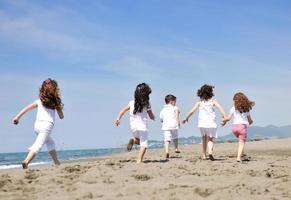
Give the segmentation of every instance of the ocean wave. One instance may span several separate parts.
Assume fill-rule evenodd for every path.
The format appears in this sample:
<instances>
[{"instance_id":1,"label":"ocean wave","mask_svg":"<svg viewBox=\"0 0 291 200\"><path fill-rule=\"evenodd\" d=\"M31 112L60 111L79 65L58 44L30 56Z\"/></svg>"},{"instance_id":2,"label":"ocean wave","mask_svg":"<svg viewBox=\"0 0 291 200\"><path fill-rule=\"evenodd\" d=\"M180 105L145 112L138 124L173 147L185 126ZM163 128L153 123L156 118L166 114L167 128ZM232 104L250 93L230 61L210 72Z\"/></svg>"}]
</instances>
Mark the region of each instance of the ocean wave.
<instances>
[{"instance_id":1,"label":"ocean wave","mask_svg":"<svg viewBox=\"0 0 291 200\"><path fill-rule=\"evenodd\" d=\"M22 168L22 165L20 164L16 165L12 164L13 165L0 165L0 170L5 169ZM49 164L51 162L37 162L29 164L30 166L34 166L41 165Z\"/></svg>"}]
</instances>

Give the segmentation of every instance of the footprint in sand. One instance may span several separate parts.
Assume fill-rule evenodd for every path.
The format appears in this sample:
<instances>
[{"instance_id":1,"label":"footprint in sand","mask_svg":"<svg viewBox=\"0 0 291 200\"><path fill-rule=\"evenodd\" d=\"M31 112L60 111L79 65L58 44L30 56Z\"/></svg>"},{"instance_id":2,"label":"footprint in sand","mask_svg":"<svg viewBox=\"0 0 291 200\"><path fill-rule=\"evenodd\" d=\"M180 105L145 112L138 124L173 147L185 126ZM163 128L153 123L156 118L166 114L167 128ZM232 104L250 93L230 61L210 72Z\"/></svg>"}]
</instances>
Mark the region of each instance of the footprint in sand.
<instances>
[{"instance_id":1,"label":"footprint in sand","mask_svg":"<svg viewBox=\"0 0 291 200\"><path fill-rule=\"evenodd\" d=\"M197 194L202 197L207 197L214 193L215 192L211 189L205 188L196 188L194 191L195 194Z\"/></svg>"},{"instance_id":2,"label":"footprint in sand","mask_svg":"<svg viewBox=\"0 0 291 200\"><path fill-rule=\"evenodd\" d=\"M37 179L40 175L39 170L31 170L31 169L27 171L26 170L24 178L32 181L33 180Z\"/></svg>"},{"instance_id":3,"label":"footprint in sand","mask_svg":"<svg viewBox=\"0 0 291 200\"><path fill-rule=\"evenodd\" d=\"M131 176L135 178L135 180L140 181L147 181L151 179L152 178L148 175L144 174L139 174Z\"/></svg>"},{"instance_id":4,"label":"footprint in sand","mask_svg":"<svg viewBox=\"0 0 291 200\"><path fill-rule=\"evenodd\" d=\"M71 173L79 173L81 174L87 172L87 171L90 167L89 166L85 166L83 167L80 165L76 165L72 166L68 166L62 169L66 172Z\"/></svg>"}]
</instances>

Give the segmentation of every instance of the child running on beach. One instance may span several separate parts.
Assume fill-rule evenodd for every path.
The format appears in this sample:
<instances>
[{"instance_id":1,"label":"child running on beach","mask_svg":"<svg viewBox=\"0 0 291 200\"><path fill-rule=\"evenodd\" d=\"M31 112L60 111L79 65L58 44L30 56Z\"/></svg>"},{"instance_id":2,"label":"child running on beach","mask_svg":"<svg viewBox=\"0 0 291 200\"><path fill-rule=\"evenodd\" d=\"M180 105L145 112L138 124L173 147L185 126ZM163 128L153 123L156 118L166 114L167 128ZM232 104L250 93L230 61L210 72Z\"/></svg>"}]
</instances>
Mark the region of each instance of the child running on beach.
<instances>
[{"instance_id":1,"label":"child running on beach","mask_svg":"<svg viewBox=\"0 0 291 200\"><path fill-rule=\"evenodd\" d=\"M48 79L43 82L41 87L39 91L39 99L24 108L14 117L13 122L16 126L18 124L21 117L27 112L37 107L37 114L35 123L34 127L37 137L33 145L29 148L29 152L26 158L22 161L22 165L23 169L27 169L28 165L42 148L45 143L51 157L56 165L61 165L57 157L57 153L55 149L55 145L54 141L51 136L55 121L55 112L57 111L60 119L64 119L63 108L63 104L61 99L58 85L56 81L51 79Z\"/></svg>"},{"instance_id":2,"label":"child running on beach","mask_svg":"<svg viewBox=\"0 0 291 200\"><path fill-rule=\"evenodd\" d=\"M180 153L179 149L178 148L178 131L180 124L179 116L180 112L178 107L176 105L176 97L170 94L165 97L165 103L166 103L160 113L160 117L162 124L162 129L164 132L164 141L165 157L169 159L169 145L172 140L174 143L175 149L175 153Z\"/></svg>"},{"instance_id":3,"label":"child running on beach","mask_svg":"<svg viewBox=\"0 0 291 200\"><path fill-rule=\"evenodd\" d=\"M146 83L142 83L138 85L137 86L135 92L134 100L130 101L128 105L123 108L118 115L115 121L115 123L118 127L120 125L120 121L124 114L128 111L129 111L130 117L130 126L132 131L133 137L134 138L130 139L126 150L131 151L133 144L137 144L140 145L140 150L137 159L137 163L141 163L143 161L144 155L148 146L148 127L147 123L148 119L148 115L152 120L156 119L151 109L150 101L149 100L149 96L151 93L151 89Z\"/></svg>"},{"instance_id":4,"label":"child running on beach","mask_svg":"<svg viewBox=\"0 0 291 200\"><path fill-rule=\"evenodd\" d=\"M187 116L183 121L183 124L187 123L189 119L197 109L199 109L198 124L198 126L200 129L202 140L201 139L202 145L202 155L201 159L204 160L207 158L206 155L207 145L208 147L209 160L213 161L215 160L213 156L213 145L214 147L213 139L217 137L217 130L216 117L215 108L217 108L223 117L225 117L225 113L223 107L215 100L211 98L214 96L213 90L214 86L209 85L205 84L197 91L197 94L200 99L194 106L190 111Z\"/></svg>"},{"instance_id":5,"label":"child running on beach","mask_svg":"<svg viewBox=\"0 0 291 200\"><path fill-rule=\"evenodd\" d=\"M223 127L233 116L233 121L232 130L233 134L238 138L238 145L237 162L247 161L249 160L244 153L244 149L247 136L247 126L252 124L253 122L252 117L251 119L250 111L255 104L255 103L249 100L246 95L241 92L239 92L234 95L233 99L233 103L234 105L231 109L229 114L223 120L223 124L222 122Z\"/></svg>"}]
</instances>

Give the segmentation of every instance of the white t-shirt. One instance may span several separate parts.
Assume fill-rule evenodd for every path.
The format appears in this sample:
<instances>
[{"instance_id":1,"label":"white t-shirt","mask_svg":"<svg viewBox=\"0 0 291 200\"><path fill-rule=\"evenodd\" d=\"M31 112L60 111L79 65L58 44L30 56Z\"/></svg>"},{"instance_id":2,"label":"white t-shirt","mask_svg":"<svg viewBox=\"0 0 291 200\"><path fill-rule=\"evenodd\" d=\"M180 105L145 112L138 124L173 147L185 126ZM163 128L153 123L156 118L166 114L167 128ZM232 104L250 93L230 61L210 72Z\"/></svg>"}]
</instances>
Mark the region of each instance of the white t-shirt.
<instances>
[{"instance_id":1,"label":"white t-shirt","mask_svg":"<svg viewBox=\"0 0 291 200\"><path fill-rule=\"evenodd\" d=\"M162 121L162 130L174 130L179 128L179 124L177 120L177 115L179 111L178 107L174 106L170 104L166 104L168 105L164 105L164 106L160 113L160 118Z\"/></svg>"},{"instance_id":2,"label":"white t-shirt","mask_svg":"<svg viewBox=\"0 0 291 200\"><path fill-rule=\"evenodd\" d=\"M44 106L41 101L40 99L36 100L35 102L37 105L37 112L36 121L46 121L50 122L54 124L55 122L55 111L56 111L55 109L51 109L44 107Z\"/></svg>"},{"instance_id":3,"label":"white t-shirt","mask_svg":"<svg viewBox=\"0 0 291 200\"><path fill-rule=\"evenodd\" d=\"M250 114L249 112L241 113L237 110L236 111L235 107L232 107L230 111L231 114L233 114L233 124L244 124L249 125L249 123L247 117L251 115Z\"/></svg>"},{"instance_id":4,"label":"white t-shirt","mask_svg":"<svg viewBox=\"0 0 291 200\"><path fill-rule=\"evenodd\" d=\"M130 101L129 103L130 111L130 126L133 132L134 131L146 131L148 130L147 126L148 116L147 111L151 110L151 108L144 108L142 112L138 112L135 114L133 113L134 109L134 101Z\"/></svg>"},{"instance_id":5,"label":"white t-shirt","mask_svg":"<svg viewBox=\"0 0 291 200\"><path fill-rule=\"evenodd\" d=\"M199 109L198 122L198 127L201 128L217 128L216 119L216 114L214 108L214 104L213 100L210 100L206 101L200 101Z\"/></svg>"}]
</instances>

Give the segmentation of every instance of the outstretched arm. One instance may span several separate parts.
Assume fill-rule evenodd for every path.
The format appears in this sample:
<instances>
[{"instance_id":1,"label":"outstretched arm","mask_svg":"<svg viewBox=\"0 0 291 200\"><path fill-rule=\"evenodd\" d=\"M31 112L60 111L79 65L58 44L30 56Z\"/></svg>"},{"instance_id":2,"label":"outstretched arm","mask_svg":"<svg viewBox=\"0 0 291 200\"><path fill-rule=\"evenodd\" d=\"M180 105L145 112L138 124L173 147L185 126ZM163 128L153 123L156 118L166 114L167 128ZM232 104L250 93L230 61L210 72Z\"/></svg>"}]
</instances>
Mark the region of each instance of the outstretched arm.
<instances>
[{"instance_id":1,"label":"outstretched arm","mask_svg":"<svg viewBox=\"0 0 291 200\"><path fill-rule=\"evenodd\" d=\"M215 106L217 107L223 118L225 118L225 112L222 106L215 100L213 101Z\"/></svg>"},{"instance_id":2,"label":"outstretched arm","mask_svg":"<svg viewBox=\"0 0 291 200\"><path fill-rule=\"evenodd\" d=\"M180 110L178 108L177 113L177 114L176 118L178 126L180 127Z\"/></svg>"},{"instance_id":3,"label":"outstretched arm","mask_svg":"<svg viewBox=\"0 0 291 200\"><path fill-rule=\"evenodd\" d=\"M250 115L247 116L247 118L250 126L253 122L253 121Z\"/></svg>"},{"instance_id":4,"label":"outstretched arm","mask_svg":"<svg viewBox=\"0 0 291 200\"><path fill-rule=\"evenodd\" d=\"M151 120L155 120L155 117L152 111L153 110L148 110L147 112L149 116L149 117Z\"/></svg>"},{"instance_id":5,"label":"outstretched arm","mask_svg":"<svg viewBox=\"0 0 291 200\"><path fill-rule=\"evenodd\" d=\"M27 112L37 107L37 104L34 102L28 105L19 112L13 119L13 123L16 125L18 124L21 117Z\"/></svg>"},{"instance_id":6,"label":"outstretched arm","mask_svg":"<svg viewBox=\"0 0 291 200\"><path fill-rule=\"evenodd\" d=\"M62 109L58 109L57 112L60 119L63 119L64 118L64 114Z\"/></svg>"},{"instance_id":7,"label":"outstretched arm","mask_svg":"<svg viewBox=\"0 0 291 200\"><path fill-rule=\"evenodd\" d=\"M124 107L119 113L115 121L116 126L119 126L120 125L120 121L124 114L128 111L129 111L130 107L129 105L128 105Z\"/></svg>"},{"instance_id":8,"label":"outstretched arm","mask_svg":"<svg viewBox=\"0 0 291 200\"><path fill-rule=\"evenodd\" d=\"M190 111L187 116L182 122L183 124L187 123L189 119L198 108L200 104L200 102L197 102L194 106Z\"/></svg>"}]
</instances>

